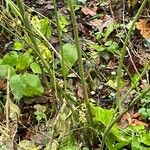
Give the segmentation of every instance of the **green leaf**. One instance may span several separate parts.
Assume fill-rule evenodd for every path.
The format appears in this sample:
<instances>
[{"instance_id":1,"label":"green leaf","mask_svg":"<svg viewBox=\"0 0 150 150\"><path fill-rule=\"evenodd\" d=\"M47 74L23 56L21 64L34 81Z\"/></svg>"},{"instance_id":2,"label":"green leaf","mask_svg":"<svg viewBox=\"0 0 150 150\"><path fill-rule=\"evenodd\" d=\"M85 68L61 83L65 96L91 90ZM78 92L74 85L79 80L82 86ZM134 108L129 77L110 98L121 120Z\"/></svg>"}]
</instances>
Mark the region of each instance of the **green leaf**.
<instances>
[{"instance_id":1,"label":"green leaf","mask_svg":"<svg viewBox=\"0 0 150 150\"><path fill-rule=\"evenodd\" d=\"M113 23L112 25L111 25L107 28L106 32L104 32L103 36L106 38L104 40L108 39L107 38L113 31L115 28Z\"/></svg>"},{"instance_id":2,"label":"green leaf","mask_svg":"<svg viewBox=\"0 0 150 150\"><path fill-rule=\"evenodd\" d=\"M32 61L33 61L33 56L29 53L27 52L25 53L18 58L18 63L17 61L16 69L19 70L27 69Z\"/></svg>"},{"instance_id":3,"label":"green leaf","mask_svg":"<svg viewBox=\"0 0 150 150\"><path fill-rule=\"evenodd\" d=\"M133 77L131 78L131 83L132 85L138 86L139 82L136 81L138 80L139 76L138 74L134 74ZM136 83L136 85L135 84ZM137 82L137 83L136 82Z\"/></svg>"},{"instance_id":4,"label":"green leaf","mask_svg":"<svg viewBox=\"0 0 150 150\"><path fill-rule=\"evenodd\" d=\"M36 75L30 74L28 73L23 75L23 80L25 80L26 84L26 86L24 90L24 95L27 96L31 97L36 96L41 96L43 94L44 90L42 85L41 84L39 77Z\"/></svg>"},{"instance_id":5,"label":"green leaf","mask_svg":"<svg viewBox=\"0 0 150 150\"><path fill-rule=\"evenodd\" d=\"M65 63L66 64L71 68L75 63L76 62L78 58L76 46L72 44L68 43L64 45L63 44L62 51ZM69 68L67 67L65 67L65 74L67 75L69 71Z\"/></svg>"},{"instance_id":6,"label":"green leaf","mask_svg":"<svg viewBox=\"0 0 150 150\"><path fill-rule=\"evenodd\" d=\"M50 39L51 35L51 29L50 22L48 18L43 18L45 19L41 19L40 22L40 30L43 34L44 35L45 35L47 39Z\"/></svg>"},{"instance_id":7,"label":"green leaf","mask_svg":"<svg viewBox=\"0 0 150 150\"><path fill-rule=\"evenodd\" d=\"M37 63L33 62L34 63L31 63L30 67L33 72L36 73L41 74L42 72L40 67Z\"/></svg>"},{"instance_id":8,"label":"green leaf","mask_svg":"<svg viewBox=\"0 0 150 150\"><path fill-rule=\"evenodd\" d=\"M119 50L118 52L119 47L117 42L112 41L108 41L104 44L107 48L107 50L114 54L118 54L119 56Z\"/></svg>"},{"instance_id":9,"label":"green leaf","mask_svg":"<svg viewBox=\"0 0 150 150\"><path fill-rule=\"evenodd\" d=\"M146 110L146 108L142 107L144 108L139 109L139 112L142 118L143 119L147 119L148 118L148 114Z\"/></svg>"},{"instance_id":10,"label":"green leaf","mask_svg":"<svg viewBox=\"0 0 150 150\"><path fill-rule=\"evenodd\" d=\"M67 32L66 26L70 24L69 23L66 17L60 13L58 13L58 16L59 20L58 21L61 31Z\"/></svg>"},{"instance_id":11,"label":"green leaf","mask_svg":"<svg viewBox=\"0 0 150 150\"><path fill-rule=\"evenodd\" d=\"M104 108L93 106L95 105L91 105L91 110L92 114L94 117L93 116L93 121L96 123L100 123L104 125L106 127L110 122L111 121L114 114L114 110L102 109ZM118 150L115 147L115 146L120 148L121 147L122 147L128 143L128 141L119 133L119 129L116 124L112 127L112 128L109 136L107 136L106 143L110 150ZM112 143L118 141L119 143L112 147L110 143L111 140Z\"/></svg>"},{"instance_id":12,"label":"green leaf","mask_svg":"<svg viewBox=\"0 0 150 150\"><path fill-rule=\"evenodd\" d=\"M10 87L12 91L12 92L16 99L20 100L23 96L33 97L34 96L38 96L42 95L44 90L41 84L39 77L36 75L30 74L26 73L28 74L20 75L15 75L11 77L10 82Z\"/></svg>"},{"instance_id":13,"label":"green leaf","mask_svg":"<svg viewBox=\"0 0 150 150\"><path fill-rule=\"evenodd\" d=\"M16 50L22 50L24 48L24 44L22 42L18 41L17 40L14 44L13 49Z\"/></svg>"},{"instance_id":14,"label":"green leaf","mask_svg":"<svg viewBox=\"0 0 150 150\"><path fill-rule=\"evenodd\" d=\"M15 75L11 77L10 80L10 87L14 96L15 96L15 98L19 100L23 97L24 93L24 89L26 86L26 84L22 78L22 75Z\"/></svg>"},{"instance_id":15,"label":"green leaf","mask_svg":"<svg viewBox=\"0 0 150 150\"><path fill-rule=\"evenodd\" d=\"M10 76L12 76L16 73L15 72L14 68L8 65L0 65L0 77L7 78L8 76L8 69L10 69Z\"/></svg>"},{"instance_id":16,"label":"green leaf","mask_svg":"<svg viewBox=\"0 0 150 150\"><path fill-rule=\"evenodd\" d=\"M148 132L146 131L148 130L144 130L142 134L141 135L140 142L148 146L150 146L150 133Z\"/></svg>"},{"instance_id":17,"label":"green leaf","mask_svg":"<svg viewBox=\"0 0 150 150\"><path fill-rule=\"evenodd\" d=\"M105 47L101 45L96 44L92 44L89 46L99 52L106 50L105 49Z\"/></svg>"},{"instance_id":18,"label":"green leaf","mask_svg":"<svg viewBox=\"0 0 150 150\"><path fill-rule=\"evenodd\" d=\"M3 57L3 64L7 64L11 66L16 66L18 59L19 56L17 52L13 51L7 54Z\"/></svg>"},{"instance_id":19,"label":"green leaf","mask_svg":"<svg viewBox=\"0 0 150 150\"><path fill-rule=\"evenodd\" d=\"M42 55L43 58L49 61L52 57L51 51L42 43L39 44L40 51Z\"/></svg>"}]
</instances>

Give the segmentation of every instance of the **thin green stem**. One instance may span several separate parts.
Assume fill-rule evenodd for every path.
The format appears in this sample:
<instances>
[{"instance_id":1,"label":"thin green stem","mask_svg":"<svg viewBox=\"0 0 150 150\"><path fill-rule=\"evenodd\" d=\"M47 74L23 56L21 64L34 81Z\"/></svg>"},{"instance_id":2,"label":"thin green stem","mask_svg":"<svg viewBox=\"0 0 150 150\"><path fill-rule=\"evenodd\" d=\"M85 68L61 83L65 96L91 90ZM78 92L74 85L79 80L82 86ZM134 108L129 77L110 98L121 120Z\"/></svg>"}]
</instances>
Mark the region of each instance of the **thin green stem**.
<instances>
[{"instance_id":1,"label":"thin green stem","mask_svg":"<svg viewBox=\"0 0 150 150\"><path fill-rule=\"evenodd\" d=\"M70 10L72 21L74 36L75 43L77 48L78 57L79 71L81 77L81 81L82 83L84 96L85 102L87 109L89 120L89 122L92 128L93 125L92 115L91 113L90 104L87 92L87 85L85 79L83 67L82 53L79 43L78 31L77 26L75 14L75 8L74 10L73 0L68 0L68 2Z\"/></svg>"},{"instance_id":2,"label":"thin green stem","mask_svg":"<svg viewBox=\"0 0 150 150\"><path fill-rule=\"evenodd\" d=\"M124 44L122 49L121 54L119 61L119 65L117 73L117 92L116 97L117 101L117 105L119 109L120 112L122 108L121 104L122 105L121 97L120 93L121 83L122 70L123 64L123 60L125 56L126 52L126 49L128 42L130 39L131 34L134 26L138 19L139 19L140 15L142 12L147 2L147 0L144 0L142 3L142 4L134 18L134 19L129 29L127 36L126 36Z\"/></svg>"},{"instance_id":3,"label":"thin green stem","mask_svg":"<svg viewBox=\"0 0 150 150\"><path fill-rule=\"evenodd\" d=\"M126 38L125 41L121 54L121 56L119 62L118 72L117 87L117 106L116 110L118 107L120 111L122 110L121 107L122 102L128 95L134 87L136 84L128 90L127 94L121 99L120 90L121 76L122 74L123 60L126 53L126 47L131 35L132 30L136 22L140 16L140 15L146 4L147 0L144 0L142 3L142 4L137 13L131 25ZM103 150L104 145L105 141L106 138L108 133L116 122L131 108L136 104L141 97L147 93L150 88L144 92L140 95L135 98L128 107L128 108L123 111L120 115L109 124L108 125L105 130L104 133L103 138L102 136L102 141L101 145L100 150ZM142 77L146 71L146 70L149 65L149 62L146 67L144 69L140 77Z\"/></svg>"},{"instance_id":4,"label":"thin green stem","mask_svg":"<svg viewBox=\"0 0 150 150\"><path fill-rule=\"evenodd\" d=\"M95 127L93 125L92 113L91 112L90 104L87 92L87 85L85 79L83 67L82 53L79 42L78 32L76 20L75 11L73 3L73 0L68 0L68 3L70 10L72 21L73 28L74 38L77 50L78 57L79 71L81 77L81 81L83 89L84 99L87 110L88 118L89 125L91 126L91 128ZM92 141L94 137L93 134L93 132L92 131L88 131L89 133L87 136L86 132L84 128L83 132L85 140L87 146L91 149L91 144L89 140L91 137Z\"/></svg>"},{"instance_id":5,"label":"thin green stem","mask_svg":"<svg viewBox=\"0 0 150 150\"><path fill-rule=\"evenodd\" d=\"M58 35L59 43L59 44L61 55L62 60L61 61L62 70L64 78L64 93L66 90L66 82L67 84L66 77L66 70L65 72L66 68L63 52L62 49L62 33L61 28L59 22L58 10L56 0L53 0L54 9L55 13L56 22Z\"/></svg>"},{"instance_id":6,"label":"thin green stem","mask_svg":"<svg viewBox=\"0 0 150 150\"><path fill-rule=\"evenodd\" d=\"M140 79L144 76L150 65L150 59L149 62L147 64L144 68L142 72L139 77L138 77L136 81L130 88L126 93L125 96L120 100L122 101L127 98L127 97L130 93L136 86Z\"/></svg>"}]
</instances>

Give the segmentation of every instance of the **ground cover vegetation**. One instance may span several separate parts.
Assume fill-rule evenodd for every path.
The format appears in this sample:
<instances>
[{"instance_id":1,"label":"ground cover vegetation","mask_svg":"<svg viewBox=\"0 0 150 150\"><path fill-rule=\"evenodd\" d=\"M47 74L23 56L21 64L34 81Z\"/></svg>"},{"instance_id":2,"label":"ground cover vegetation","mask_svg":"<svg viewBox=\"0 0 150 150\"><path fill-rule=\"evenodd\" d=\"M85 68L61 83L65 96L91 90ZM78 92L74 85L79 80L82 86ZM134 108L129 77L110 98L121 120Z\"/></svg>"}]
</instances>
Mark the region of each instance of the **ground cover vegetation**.
<instances>
[{"instance_id":1,"label":"ground cover vegetation","mask_svg":"<svg viewBox=\"0 0 150 150\"><path fill-rule=\"evenodd\" d=\"M91 0L35 0L31 1L27 0L1 0L0 5L0 97L0 150L104 150L150 150L150 78L150 0Z\"/></svg>"}]
</instances>

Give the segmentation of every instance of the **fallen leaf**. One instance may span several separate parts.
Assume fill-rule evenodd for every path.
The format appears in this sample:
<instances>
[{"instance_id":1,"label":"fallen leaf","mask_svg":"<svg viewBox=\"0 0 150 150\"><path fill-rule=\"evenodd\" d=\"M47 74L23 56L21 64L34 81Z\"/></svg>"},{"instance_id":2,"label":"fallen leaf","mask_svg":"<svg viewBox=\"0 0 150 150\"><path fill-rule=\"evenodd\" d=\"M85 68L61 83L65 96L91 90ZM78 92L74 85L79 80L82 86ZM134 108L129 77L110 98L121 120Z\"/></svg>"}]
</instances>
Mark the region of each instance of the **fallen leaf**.
<instances>
[{"instance_id":1,"label":"fallen leaf","mask_svg":"<svg viewBox=\"0 0 150 150\"><path fill-rule=\"evenodd\" d=\"M4 80L0 79L0 90L6 90L7 86L7 84Z\"/></svg>"},{"instance_id":2,"label":"fallen leaf","mask_svg":"<svg viewBox=\"0 0 150 150\"><path fill-rule=\"evenodd\" d=\"M95 16L97 11L97 6L89 7L86 6L82 7L81 11L86 15Z\"/></svg>"},{"instance_id":3,"label":"fallen leaf","mask_svg":"<svg viewBox=\"0 0 150 150\"><path fill-rule=\"evenodd\" d=\"M132 121L132 125L135 126L143 126L147 127L149 125L147 123L140 121L137 119L133 119Z\"/></svg>"},{"instance_id":4,"label":"fallen leaf","mask_svg":"<svg viewBox=\"0 0 150 150\"><path fill-rule=\"evenodd\" d=\"M91 21L90 20L90 25L95 27L95 28L99 30L99 32L102 32L105 27L108 27L114 23L114 19L109 15L105 15L102 19L95 19Z\"/></svg>"},{"instance_id":5,"label":"fallen leaf","mask_svg":"<svg viewBox=\"0 0 150 150\"><path fill-rule=\"evenodd\" d=\"M140 30L140 34L146 39L150 39L150 20L144 19L140 19L139 22L136 23L136 28Z\"/></svg>"},{"instance_id":6,"label":"fallen leaf","mask_svg":"<svg viewBox=\"0 0 150 150\"><path fill-rule=\"evenodd\" d=\"M140 119L140 114L138 112L133 114L128 112L121 118L121 119L119 123L119 127L122 128L126 128L130 125L137 126L141 126L142 125L146 127L148 126L148 124L138 119Z\"/></svg>"}]
</instances>

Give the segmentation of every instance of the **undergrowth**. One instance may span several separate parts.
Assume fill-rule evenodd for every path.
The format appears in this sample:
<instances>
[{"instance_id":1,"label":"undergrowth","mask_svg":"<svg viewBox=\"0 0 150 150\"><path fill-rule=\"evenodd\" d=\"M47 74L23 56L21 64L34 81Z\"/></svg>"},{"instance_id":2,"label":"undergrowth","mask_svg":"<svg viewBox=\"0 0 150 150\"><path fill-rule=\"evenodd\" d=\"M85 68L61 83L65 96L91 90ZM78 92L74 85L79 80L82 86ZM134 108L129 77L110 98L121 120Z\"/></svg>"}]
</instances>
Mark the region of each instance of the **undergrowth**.
<instances>
[{"instance_id":1,"label":"undergrowth","mask_svg":"<svg viewBox=\"0 0 150 150\"><path fill-rule=\"evenodd\" d=\"M73 0L65 0L64 2L67 9L70 22L58 9L57 2L53 0L55 16L55 19L53 20L28 7L20 0L13 1L9 0L5 0L1 6L0 17L1 34L9 35L12 39L7 48L8 51L4 52L0 60L0 76L7 84L7 90L1 102L6 115L4 123L0 125L0 134L1 132L0 147L3 149L14 149L15 146L19 149L26 149L63 150L74 150L81 149L85 150L100 149L119 150L124 148L129 149L146 149L150 146L149 137L149 132L142 126L130 126L125 129L120 128L118 123L122 117L138 103L142 99L141 107L139 110L143 119L150 119L149 113L150 108L144 106L148 104L147 96L150 89L149 85L143 89L137 90L139 82L149 69L150 61L146 64L125 94L122 96L120 91L124 84L123 74L125 70L123 62L127 51L127 46L136 23L145 7L147 0L143 0L140 7L132 21L127 34L124 38L124 43L122 49L117 42L110 40L107 41L107 37L112 31L106 33L102 35L98 33L95 35L98 40L104 35L105 42L101 45L85 39L82 41L79 36L77 25L76 15L79 5ZM99 72L95 69L87 73L85 63L85 59L93 68L93 63L90 56L94 58L94 54L99 55L102 51L106 51L115 56L118 61L117 74L112 73L111 78L105 85L111 86L112 90L112 94L114 106L109 109L104 108L98 105L97 100L91 97L93 90L89 95L89 84L94 90L93 78L99 80ZM22 111L20 106L24 108L26 104L36 103L36 98L42 96L47 92L52 95L48 109L45 105L35 104L33 114L37 125L44 124L46 132L43 136L45 139L44 143L41 147L33 142L35 140L19 140L16 136L19 126L22 125ZM80 86L80 93L76 94L70 82L70 77L78 81ZM136 91L131 101L128 106L124 107L123 102L134 90ZM95 50L89 57L82 49L85 45ZM54 35L58 38L57 47L52 45L50 41ZM67 31L68 27L72 29L72 34L68 35ZM69 38L68 42L64 41L64 37ZM117 25L113 25L113 29L118 29ZM97 82L106 82L105 79ZM86 73L91 75L87 77ZM102 59L105 59L104 54Z\"/></svg>"}]
</instances>

